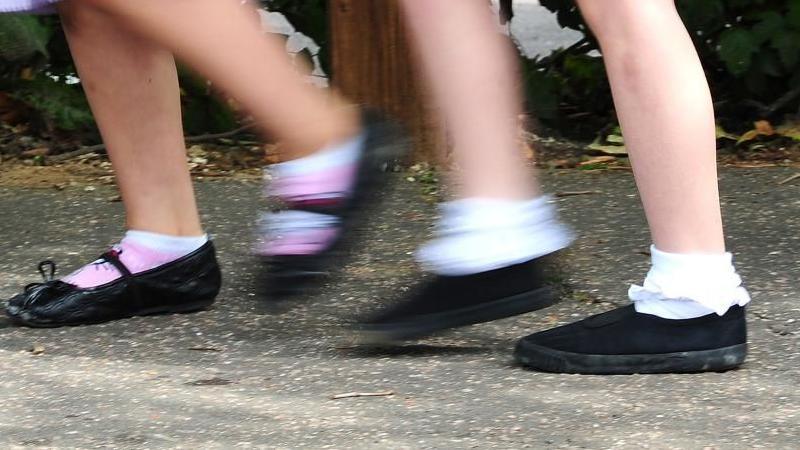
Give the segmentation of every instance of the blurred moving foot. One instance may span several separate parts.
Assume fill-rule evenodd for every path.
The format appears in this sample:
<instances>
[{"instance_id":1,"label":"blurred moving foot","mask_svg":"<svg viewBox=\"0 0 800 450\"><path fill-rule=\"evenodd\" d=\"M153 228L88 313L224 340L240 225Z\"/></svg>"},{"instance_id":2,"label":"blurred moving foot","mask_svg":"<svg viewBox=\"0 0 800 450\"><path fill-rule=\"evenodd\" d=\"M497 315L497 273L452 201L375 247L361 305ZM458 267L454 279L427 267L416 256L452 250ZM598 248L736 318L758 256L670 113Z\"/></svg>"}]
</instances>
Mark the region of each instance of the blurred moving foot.
<instances>
[{"instance_id":1,"label":"blurred moving foot","mask_svg":"<svg viewBox=\"0 0 800 450\"><path fill-rule=\"evenodd\" d=\"M101 323L136 316L171 313L186 313L205 309L212 305L221 287L221 275L213 244L204 237L202 245L195 250L178 256L174 253L152 250L127 237L119 245L103 255L98 260L61 280L53 279L57 268L52 261L44 261L38 267L46 281L28 285L23 292L8 301L6 312L14 323L31 327L52 327Z\"/></svg>"},{"instance_id":2,"label":"blurred moving foot","mask_svg":"<svg viewBox=\"0 0 800 450\"><path fill-rule=\"evenodd\" d=\"M436 275L421 283L406 300L364 319L357 325L358 341L364 344L380 344L425 337L436 332L458 327L501 319L541 309L554 304L557 300L551 288L546 285L543 268L546 258L537 258L529 261L497 269L461 276Z\"/></svg>"},{"instance_id":3,"label":"blurred moving foot","mask_svg":"<svg viewBox=\"0 0 800 450\"><path fill-rule=\"evenodd\" d=\"M332 270L342 264L341 257L352 247L355 230L364 223L383 196L390 179L384 172L405 154L407 143L396 126L370 113L365 113L363 132L357 137L322 150L310 156L274 165L271 169L276 179L266 188L266 195L277 199L287 207L283 210L263 214L256 254L262 258L264 265L263 277L259 281L261 296L269 304L279 303L309 291L324 282Z\"/></svg>"},{"instance_id":4,"label":"blurred moving foot","mask_svg":"<svg viewBox=\"0 0 800 450\"><path fill-rule=\"evenodd\" d=\"M591 374L677 373L692 372L723 371L737 367L743 363L747 354L745 308L741 306L732 306L722 317L714 313L691 319L666 319L653 315L637 312L633 304L570 324L530 335L520 340L515 351L515 359L525 367L550 372Z\"/></svg>"}]
</instances>

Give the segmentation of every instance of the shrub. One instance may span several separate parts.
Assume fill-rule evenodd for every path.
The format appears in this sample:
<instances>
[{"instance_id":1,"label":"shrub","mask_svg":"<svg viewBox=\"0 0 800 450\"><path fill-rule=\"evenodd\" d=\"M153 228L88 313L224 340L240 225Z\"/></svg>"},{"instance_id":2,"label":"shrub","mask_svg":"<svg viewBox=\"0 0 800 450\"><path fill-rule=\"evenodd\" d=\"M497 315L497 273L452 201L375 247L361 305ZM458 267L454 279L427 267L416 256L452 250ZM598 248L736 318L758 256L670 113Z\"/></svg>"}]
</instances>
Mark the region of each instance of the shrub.
<instances>
[{"instance_id":1,"label":"shrub","mask_svg":"<svg viewBox=\"0 0 800 450\"><path fill-rule=\"evenodd\" d=\"M800 112L800 0L678 0L677 5L698 50L713 91L719 119L733 127L747 128L756 119L771 119ZM614 119L603 111L611 111L613 106L598 56L591 56L599 46L585 25L572 0L541 0L541 4L556 13L560 25L584 32L585 38L578 44L545 57L527 61L529 98L544 120L563 130L576 129L585 131L585 113L595 118L590 124Z\"/></svg>"}]
</instances>

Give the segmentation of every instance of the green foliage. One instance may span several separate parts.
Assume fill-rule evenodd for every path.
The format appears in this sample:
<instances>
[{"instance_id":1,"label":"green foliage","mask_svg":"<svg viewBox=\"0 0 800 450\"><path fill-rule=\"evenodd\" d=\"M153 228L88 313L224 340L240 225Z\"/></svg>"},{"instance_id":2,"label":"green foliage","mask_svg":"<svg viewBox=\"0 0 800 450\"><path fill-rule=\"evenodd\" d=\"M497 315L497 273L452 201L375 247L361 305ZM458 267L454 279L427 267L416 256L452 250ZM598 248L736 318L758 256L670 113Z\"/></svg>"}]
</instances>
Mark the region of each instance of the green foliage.
<instances>
[{"instance_id":1,"label":"green foliage","mask_svg":"<svg viewBox=\"0 0 800 450\"><path fill-rule=\"evenodd\" d=\"M184 67L180 67L179 72L184 128L187 134L197 134L205 132L217 133L236 128L238 122L236 114L226 105L224 99L212 92L210 85L204 78L198 76Z\"/></svg>"},{"instance_id":2,"label":"green foliage","mask_svg":"<svg viewBox=\"0 0 800 450\"><path fill-rule=\"evenodd\" d=\"M95 124L87 102L79 86L66 84L45 76L28 80L22 80L18 82L12 92L11 97L24 103L38 113L37 119L41 128L48 130L59 129L67 131L75 131L91 129Z\"/></svg>"},{"instance_id":3,"label":"green foliage","mask_svg":"<svg viewBox=\"0 0 800 450\"><path fill-rule=\"evenodd\" d=\"M47 46L52 34L52 30L33 16L0 14L0 60L7 62L16 62L39 56L48 56Z\"/></svg>"},{"instance_id":4,"label":"green foliage","mask_svg":"<svg viewBox=\"0 0 800 450\"><path fill-rule=\"evenodd\" d=\"M94 130L94 123L79 84L66 84L66 80L77 76L58 16L0 15L0 90L21 101L36 114L30 120L44 132L59 130ZM189 134L224 131L237 127L237 118L223 99L214 94L206 81L181 67L180 76L185 131ZM296 29L314 39L321 47L319 57L324 69L328 71L328 29L326 0L261 0L262 4L272 11L282 12Z\"/></svg>"},{"instance_id":5,"label":"green foliage","mask_svg":"<svg viewBox=\"0 0 800 450\"><path fill-rule=\"evenodd\" d=\"M724 121L736 128L760 118L768 118L800 112L800 0L677 0L677 5L698 50L714 93L718 113ZM545 121L559 129L583 131L598 124L586 122L588 112L599 122L614 120L602 111L612 111L613 105L606 83L605 73L596 66L598 45L588 30L572 0L542 0L541 4L557 14L560 25L584 32L585 39L576 45L543 58L527 62L528 70L537 74L528 78L529 98L535 110ZM571 60L578 63L566 64ZM579 56L584 59L570 59Z\"/></svg>"},{"instance_id":6,"label":"green foliage","mask_svg":"<svg viewBox=\"0 0 800 450\"><path fill-rule=\"evenodd\" d=\"M74 75L74 68L67 52L65 39L55 18L25 15L0 15L0 90L7 92L9 96L25 105L27 111L34 113L30 118L32 124L42 131L47 132L58 130L75 131L90 130L94 128L94 122L86 100L79 85L67 83L68 75Z\"/></svg>"}]
</instances>

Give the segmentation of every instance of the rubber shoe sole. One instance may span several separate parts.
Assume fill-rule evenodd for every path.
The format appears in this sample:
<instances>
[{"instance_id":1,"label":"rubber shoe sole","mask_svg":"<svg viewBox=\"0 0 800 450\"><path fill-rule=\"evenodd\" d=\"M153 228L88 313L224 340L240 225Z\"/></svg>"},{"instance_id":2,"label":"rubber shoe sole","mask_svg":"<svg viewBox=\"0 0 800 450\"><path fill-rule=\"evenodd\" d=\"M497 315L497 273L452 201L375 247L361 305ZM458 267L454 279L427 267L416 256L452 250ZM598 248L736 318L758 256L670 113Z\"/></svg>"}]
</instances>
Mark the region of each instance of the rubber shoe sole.
<instances>
[{"instance_id":1,"label":"rubber shoe sole","mask_svg":"<svg viewBox=\"0 0 800 450\"><path fill-rule=\"evenodd\" d=\"M547 372L578 374L637 374L722 372L736 368L744 362L747 352L747 343L709 350L654 354L606 355L594 354L582 354L561 351L526 342L521 340L517 345L515 352L515 360L525 367Z\"/></svg>"},{"instance_id":2,"label":"rubber shoe sole","mask_svg":"<svg viewBox=\"0 0 800 450\"><path fill-rule=\"evenodd\" d=\"M56 328L65 326L70 327L86 325L95 325L112 321L121 320L138 317L173 314L187 314L194 313L206 310L214 304L216 296L208 300L202 300L190 303L149 308L122 315L116 318L93 321L69 322L47 322L28 318L24 312L18 314L13 308L9 307L6 311L7 316L13 324L25 326L31 328Z\"/></svg>"},{"instance_id":3,"label":"rubber shoe sole","mask_svg":"<svg viewBox=\"0 0 800 450\"><path fill-rule=\"evenodd\" d=\"M391 323L371 324L362 324L358 326L356 340L359 345L380 345L421 338L440 331L507 318L542 309L557 303L558 299L550 287L544 287L539 289L481 304L417 317L412 320Z\"/></svg>"}]
</instances>

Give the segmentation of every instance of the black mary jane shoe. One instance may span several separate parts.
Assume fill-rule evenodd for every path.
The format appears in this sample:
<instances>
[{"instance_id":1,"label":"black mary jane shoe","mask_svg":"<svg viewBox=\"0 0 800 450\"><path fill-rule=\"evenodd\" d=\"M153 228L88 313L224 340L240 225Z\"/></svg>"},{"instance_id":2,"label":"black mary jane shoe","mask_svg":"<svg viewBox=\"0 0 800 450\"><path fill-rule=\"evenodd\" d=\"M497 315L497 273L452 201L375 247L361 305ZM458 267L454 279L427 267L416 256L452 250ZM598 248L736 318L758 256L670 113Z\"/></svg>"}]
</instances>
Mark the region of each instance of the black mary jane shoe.
<instances>
[{"instance_id":1,"label":"black mary jane shoe","mask_svg":"<svg viewBox=\"0 0 800 450\"><path fill-rule=\"evenodd\" d=\"M52 261L44 261L38 266L45 279L44 283L29 284L23 292L8 301L6 312L12 321L20 325L39 328L93 324L137 316L174 313L186 313L205 309L212 305L221 287L221 273L216 258L213 244L209 241L204 246L192 253L172 262L144 272L132 274L119 259L118 253L113 250L102 255L100 259L113 265L123 275L119 279L100 286L84 289L62 281L53 279L56 268Z\"/></svg>"},{"instance_id":2,"label":"black mary jane shoe","mask_svg":"<svg viewBox=\"0 0 800 450\"><path fill-rule=\"evenodd\" d=\"M552 258L547 256L521 263L480 273L462 276L449 276L435 275L420 283L405 300L361 320L356 326L356 338L359 343L369 345L389 344L400 341L421 338L437 332L458 327L487 322L535 311L552 305L559 299L548 283L546 272Z\"/></svg>"},{"instance_id":3,"label":"black mary jane shoe","mask_svg":"<svg viewBox=\"0 0 800 450\"><path fill-rule=\"evenodd\" d=\"M515 351L515 359L525 367L548 372L590 374L681 373L723 371L737 367L743 363L747 354L745 308L741 306L733 306L722 316L713 313L702 317L680 320L671 320L636 312L633 304L569 324L530 335L520 340Z\"/></svg>"},{"instance_id":4,"label":"black mary jane shoe","mask_svg":"<svg viewBox=\"0 0 800 450\"><path fill-rule=\"evenodd\" d=\"M386 173L391 165L402 159L408 147L408 142L400 127L369 110L363 114L365 141L356 172L352 194L325 205L287 205L289 209L329 215L339 218L338 235L325 250L312 255L278 255L261 257L264 269L259 280L259 295L268 309L275 307L274 311L285 311L288 300L295 300L298 296L307 295L321 286L342 263L341 258L348 254L354 243L356 230L365 224L367 220L386 194L386 188L390 180Z\"/></svg>"}]
</instances>

